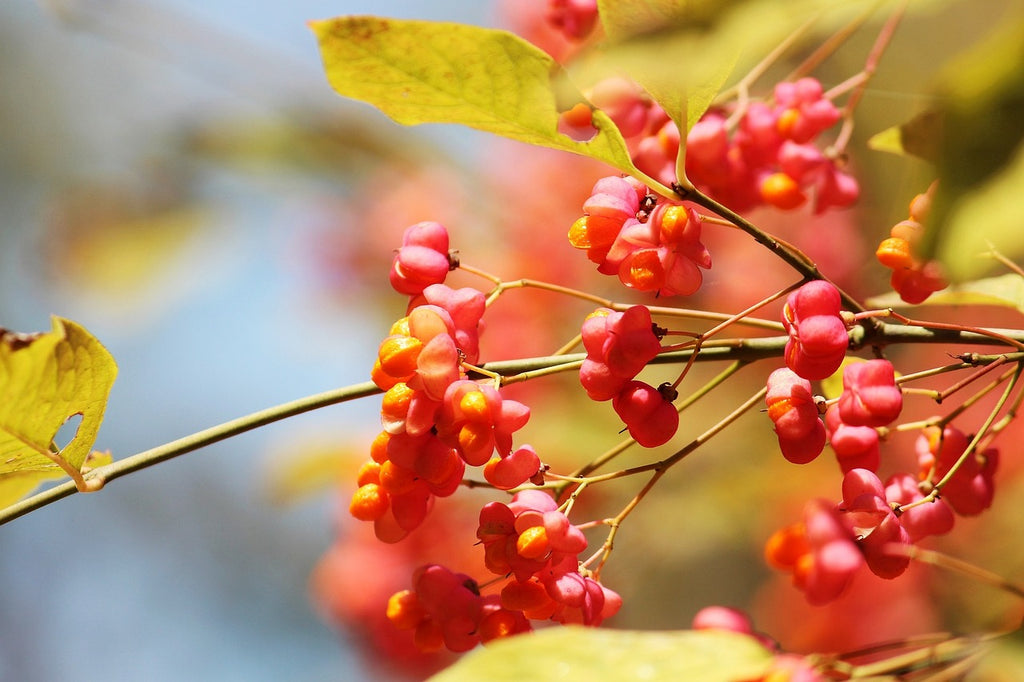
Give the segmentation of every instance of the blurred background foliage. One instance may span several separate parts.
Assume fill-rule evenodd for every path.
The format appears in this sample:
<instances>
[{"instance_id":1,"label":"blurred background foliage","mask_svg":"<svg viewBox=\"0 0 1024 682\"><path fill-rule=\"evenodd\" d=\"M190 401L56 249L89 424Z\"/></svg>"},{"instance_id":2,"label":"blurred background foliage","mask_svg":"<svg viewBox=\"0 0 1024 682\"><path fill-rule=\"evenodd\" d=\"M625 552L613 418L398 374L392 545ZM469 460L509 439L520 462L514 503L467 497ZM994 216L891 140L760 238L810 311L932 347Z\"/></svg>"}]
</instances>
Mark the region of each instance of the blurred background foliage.
<instances>
[{"instance_id":1,"label":"blurred background foliage","mask_svg":"<svg viewBox=\"0 0 1024 682\"><path fill-rule=\"evenodd\" d=\"M526 275L574 285L591 266L565 243L565 234L600 167L455 127L398 128L369 108L338 99L327 87L307 20L351 13L454 20L535 32L540 3L301 0L269 4L188 0L7 0L0 9L0 324L20 332L47 328L50 313L77 320L103 341L121 366L97 446L124 456L268 405L366 379L380 338L405 304L384 285L392 249L407 224L430 218L446 223L465 259L510 279ZM224 443L117 483L97 495L74 497L0 528L0 680L336 680L366 677L366 631L331 628L324 620L352 619L354 595L378 579L377 557L358 544L333 550L344 568L320 565L313 605L306 585L321 553L362 532L335 510L379 423L375 400L304 416ZM794 468L779 457L765 421L753 413L667 476L620 534L604 578L627 602L616 626L685 628L696 609L712 602L751 607L758 625L794 649L849 646L931 629L988 627L1020 617L1002 594L923 569L892 583L864 580L847 600L816 610L762 564L761 545L772 529L795 520L808 496L838 496L837 468L827 455L810 466ZM886 273L869 258L875 244L933 178L927 163L866 150L866 139L930 106L933 68L984 37L1017 2L946 2L912 15L898 33L861 105L851 161L864 189L859 207L812 222L766 213L752 216L757 223L796 242L856 296L886 291ZM568 403L575 379L561 376L547 395L529 385L516 388L534 407L526 438L553 460L585 461L615 442L607 405ZM566 303L560 326L538 328L551 295L513 291L484 336L484 358L550 351L572 335L588 306ZM1012 457L1005 458L1008 477L992 511L976 523L962 523L945 546L1009 577L1022 575L1020 547L1004 542L1021 528ZM765 260L760 251L724 230L705 239L716 259L701 294L684 305L728 309L753 298L740 271ZM753 367L685 415L681 439L694 436L761 385L763 373ZM869 29L855 35L817 74L831 86L860 69L874 34ZM598 516L616 512L635 490L629 480L600 488L587 502ZM1018 311L988 308L962 313L974 322L1020 327ZM915 366L943 362L939 349L899 356ZM525 238L551 257L507 249ZM687 381L696 387L718 369L699 367ZM628 299L605 279L596 292ZM786 284L791 276L765 270L758 275ZM566 429L569 419L591 426Z\"/></svg>"}]
</instances>

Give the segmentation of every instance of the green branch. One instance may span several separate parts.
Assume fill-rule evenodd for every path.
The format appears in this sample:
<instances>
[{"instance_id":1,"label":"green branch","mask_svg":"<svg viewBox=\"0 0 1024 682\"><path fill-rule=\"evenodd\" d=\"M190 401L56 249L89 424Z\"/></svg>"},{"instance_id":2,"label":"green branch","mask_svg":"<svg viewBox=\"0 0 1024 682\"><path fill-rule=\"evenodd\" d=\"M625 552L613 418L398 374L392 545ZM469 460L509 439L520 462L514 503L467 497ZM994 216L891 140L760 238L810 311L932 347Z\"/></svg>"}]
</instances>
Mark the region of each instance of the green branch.
<instances>
[{"instance_id":1,"label":"green branch","mask_svg":"<svg viewBox=\"0 0 1024 682\"><path fill-rule=\"evenodd\" d=\"M373 382L364 382L292 401L238 418L91 470L83 475L88 490L98 490L110 481L251 430L310 411L381 393ZM980 333L945 329L932 329L894 324L881 324L875 329L866 332L861 326L852 329L850 349L854 351L869 345L887 345L909 343L967 344L993 346L1006 345L999 339L986 333L993 332L1004 338L1024 342L1024 330L984 330ZM693 349L661 353L650 364L723 361L745 363L782 356L788 336L713 340L702 345L695 358ZM512 380L577 369L586 355L578 353L492 362L481 368ZM66 481L0 510L0 525L81 491L75 481ZM973 354L963 359L965 367L987 364L1005 356L1005 354L984 355Z\"/></svg>"},{"instance_id":2,"label":"green branch","mask_svg":"<svg viewBox=\"0 0 1024 682\"><path fill-rule=\"evenodd\" d=\"M256 412L218 425L94 469L84 474L84 479L91 490L98 490L110 481L262 426L317 409L380 393L380 389L371 382L366 382L314 395ZM74 481L67 481L0 510L0 525L8 522L37 509L79 492L78 487Z\"/></svg>"}]
</instances>

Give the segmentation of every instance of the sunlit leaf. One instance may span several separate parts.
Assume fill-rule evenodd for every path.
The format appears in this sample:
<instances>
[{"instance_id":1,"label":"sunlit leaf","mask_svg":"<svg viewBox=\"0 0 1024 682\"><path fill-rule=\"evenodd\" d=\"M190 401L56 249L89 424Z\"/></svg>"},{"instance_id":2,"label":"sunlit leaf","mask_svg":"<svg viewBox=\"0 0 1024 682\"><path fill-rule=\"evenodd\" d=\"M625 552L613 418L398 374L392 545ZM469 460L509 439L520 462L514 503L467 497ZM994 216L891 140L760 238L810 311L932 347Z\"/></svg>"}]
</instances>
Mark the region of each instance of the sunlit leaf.
<instances>
[{"instance_id":1,"label":"sunlit leaf","mask_svg":"<svg viewBox=\"0 0 1024 682\"><path fill-rule=\"evenodd\" d=\"M1024 17L1004 17L997 32L955 61L944 71L939 88L939 99L944 122L938 157L938 189L933 205L930 228L922 248L925 256L938 256L953 280L964 280L978 275L992 263L976 256L991 245L1010 259L1024 257L1024 240L1020 239L1021 188L1024 178L1024 127L1020 113L1024 110Z\"/></svg>"},{"instance_id":2,"label":"sunlit leaf","mask_svg":"<svg viewBox=\"0 0 1024 682\"><path fill-rule=\"evenodd\" d=\"M599 15L606 34L613 41L617 42L636 36L653 33L670 26L679 26L688 20L706 27L714 15L714 5L719 3L705 1L655 0L598 0Z\"/></svg>"},{"instance_id":3,"label":"sunlit leaf","mask_svg":"<svg viewBox=\"0 0 1024 682\"><path fill-rule=\"evenodd\" d=\"M107 350L83 328L71 321L54 317L52 332L22 335L6 331L0 332L0 506L9 505L31 490L40 482L93 466L92 462L87 463L116 373L116 365ZM54 444L55 437L66 421L80 418L75 434L65 446L58 450Z\"/></svg>"},{"instance_id":4,"label":"sunlit leaf","mask_svg":"<svg viewBox=\"0 0 1024 682\"><path fill-rule=\"evenodd\" d=\"M355 16L310 22L318 40L329 83L340 95L371 103L398 123L409 125L424 123L456 123L528 143L572 152L600 160L624 172L637 175L624 141L610 119L601 112L594 112L593 123L598 133L587 141L577 141L558 131L560 115L585 99L566 79L557 63L543 51L515 35L505 31L452 23Z\"/></svg>"},{"instance_id":5,"label":"sunlit leaf","mask_svg":"<svg viewBox=\"0 0 1024 682\"><path fill-rule=\"evenodd\" d=\"M1024 278L1016 274L1007 274L999 276L960 283L934 293L920 305L988 305L1012 308L1024 313ZM880 296L873 297L866 302L868 306L873 308L904 307L908 305L900 299L898 294L891 292Z\"/></svg>"},{"instance_id":6,"label":"sunlit leaf","mask_svg":"<svg viewBox=\"0 0 1024 682\"><path fill-rule=\"evenodd\" d=\"M733 682L756 679L764 674L771 660L771 654L751 637L724 631L634 631L566 626L492 642L485 647L466 656L450 668L431 678L432 682L523 682L543 682L559 680L586 680L590 682L620 682L624 680L644 680L650 682Z\"/></svg>"},{"instance_id":7,"label":"sunlit leaf","mask_svg":"<svg viewBox=\"0 0 1024 682\"><path fill-rule=\"evenodd\" d=\"M268 487L267 491L271 501L277 504L290 504L337 487L342 480L354 484L354 474L366 457L365 452L359 455L339 448L337 443L299 443L275 453L269 462L267 475Z\"/></svg>"},{"instance_id":8,"label":"sunlit leaf","mask_svg":"<svg viewBox=\"0 0 1024 682\"><path fill-rule=\"evenodd\" d=\"M862 358L851 356L847 356L843 360L839 368L831 375L820 382L823 396L829 400L838 398L843 393L843 377L844 371L847 366L855 363L864 362Z\"/></svg>"},{"instance_id":9,"label":"sunlit leaf","mask_svg":"<svg viewBox=\"0 0 1024 682\"><path fill-rule=\"evenodd\" d=\"M929 110L921 113L905 123L887 129L872 136L867 143L871 149L916 157L929 162L936 162L938 153L938 143L941 138L941 112Z\"/></svg>"},{"instance_id":10,"label":"sunlit leaf","mask_svg":"<svg viewBox=\"0 0 1024 682\"><path fill-rule=\"evenodd\" d=\"M85 183L73 186L53 198L47 212L46 261L50 276L79 294L94 295L100 298L116 299L118 311L123 314L134 313L154 304L154 293L162 287L166 287L174 269L181 266L209 222L211 214L208 209L187 199L182 175L172 172L153 176L142 174L131 183ZM184 288L177 282L175 292Z\"/></svg>"},{"instance_id":11,"label":"sunlit leaf","mask_svg":"<svg viewBox=\"0 0 1024 682\"><path fill-rule=\"evenodd\" d=\"M761 60L786 39L807 29L809 38L829 33L872 12L881 19L886 9L898 5L892 0L849 0L839 3L834 0L792 0L782 9L777 0L736 0L730 3L711 0L601 0L599 4L602 20L612 42L598 56L607 70L622 70L644 86L678 124L692 125L706 108L733 68L748 69ZM928 3L917 2L915 8Z\"/></svg>"},{"instance_id":12,"label":"sunlit leaf","mask_svg":"<svg viewBox=\"0 0 1024 682\"><path fill-rule=\"evenodd\" d=\"M681 129L689 130L710 106L713 100L729 77L740 53L739 45L726 46L712 59L697 51L707 49L704 31L711 28L716 17L722 14L722 3L693 0L599 0L601 22L613 44L597 55L596 66L591 63L590 70L626 73L643 87Z\"/></svg>"},{"instance_id":13,"label":"sunlit leaf","mask_svg":"<svg viewBox=\"0 0 1024 682\"><path fill-rule=\"evenodd\" d=\"M1012 160L961 196L949 213L947 223L937 225L941 233L941 243L936 252L937 258L946 268L952 280L956 281L975 276L992 266L991 260L980 256L993 248L1011 260L1018 261L1024 256L1024 242L1022 238L1022 212L1024 208L1021 191L1024 186L1024 145L1019 145ZM943 186L941 177L939 187Z\"/></svg>"}]
</instances>

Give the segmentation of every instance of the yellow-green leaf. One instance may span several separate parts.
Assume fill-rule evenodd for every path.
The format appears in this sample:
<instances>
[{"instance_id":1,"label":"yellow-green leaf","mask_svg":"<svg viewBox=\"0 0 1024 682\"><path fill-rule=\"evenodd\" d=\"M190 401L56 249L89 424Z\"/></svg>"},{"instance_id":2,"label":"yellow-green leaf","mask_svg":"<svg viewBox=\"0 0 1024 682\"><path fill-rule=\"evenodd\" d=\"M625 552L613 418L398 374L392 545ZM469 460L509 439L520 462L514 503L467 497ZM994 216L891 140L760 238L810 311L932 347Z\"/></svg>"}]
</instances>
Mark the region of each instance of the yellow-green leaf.
<instances>
[{"instance_id":1,"label":"yellow-green leaf","mask_svg":"<svg viewBox=\"0 0 1024 682\"><path fill-rule=\"evenodd\" d=\"M1004 275L955 284L933 294L920 305L988 305L1012 308L1024 313L1024 278L1016 274ZM901 300L894 291L883 295L870 298L866 303L870 308L904 307L909 305Z\"/></svg>"},{"instance_id":2,"label":"yellow-green leaf","mask_svg":"<svg viewBox=\"0 0 1024 682\"><path fill-rule=\"evenodd\" d=\"M374 105L398 123L409 125L424 123L456 123L531 144L572 152L603 161L623 172L644 178L634 167L622 136L608 117L595 110L592 123L598 132L589 141L579 142L558 131L559 115L586 99L569 83L559 65L542 50L509 32L454 23L388 19L361 15L310 22L317 37L328 81L339 94Z\"/></svg>"},{"instance_id":3,"label":"yellow-green leaf","mask_svg":"<svg viewBox=\"0 0 1024 682\"><path fill-rule=\"evenodd\" d=\"M635 631L564 626L492 642L485 647L471 653L446 670L431 678L432 682L523 682L545 682L559 680L585 680L589 682L620 682L624 680L643 680L651 682L737 682L761 678L771 664L771 654L752 637L724 631Z\"/></svg>"},{"instance_id":4,"label":"yellow-green leaf","mask_svg":"<svg viewBox=\"0 0 1024 682\"><path fill-rule=\"evenodd\" d=\"M1020 239L1021 189L1024 179L1024 125L1020 116L1024 106L1024 14L1018 12L1016 16L1005 16L994 34L956 60L944 71L939 87L939 103L943 118L943 130L938 149L938 188L931 212L930 223L922 249L924 257L938 257L954 281L962 281L980 275L992 262L977 258L990 244L1010 259L1024 256L1024 242Z\"/></svg>"},{"instance_id":5,"label":"yellow-green leaf","mask_svg":"<svg viewBox=\"0 0 1024 682\"><path fill-rule=\"evenodd\" d=\"M981 256L993 248L1011 260L1018 261L1024 256L1024 242L1021 238L1022 233L1024 208L1021 191L1024 186L1024 144L1020 144L1015 151L1014 157L1004 166L960 196L950 211L944 224L936 226L940 231L941 242L936 252L937 259L946 267L952 281L961 281L979 274L992 267L992 260ZM940 178L940 192L943 185Z\"/></svg>"},{"instance_id":6,"label":"yellow-green leaf","mask_svg":"<svg viewBox=\"0 0 1024 682\"><path fill-rule=\"evenodd\" d=\"M358 468L366 459L366 453L339 448L336 442L312 442L294 444L274 454L268 462L267 481L267 492L270 500L276 504L291 504L338 487L344 482L352 485Z\"/></svg>"},{"instance_id":7,"label":"yellow-green leaf","mask_svg":"<svg viewBox=\"0 0 1024 682\"><path fill-rule=\"evenodd\" d=\"M914 156L923 160L934 163L937 159L938 151L938 143L941 138L941 113L935 110L926 110L905 123L887 129L872 136L867 142L868 147L877 151L883 151L897 154Z\"/></svg>"},{"instance_id":8,"label":"yellow-green leaf","mask_svg":"<svg viewBox=\"0 0 1024 682\"><path fill-rule=\"evenodd\" d=\"M847 356L843 360L839 368L831 375L820 382L823 396L829 400L837 398L843 393L843 377L844 371L847 366L855 363L864 362L864 359L853 356Z\"/></svg>"},{"instance_id":9,"label":"yellow-green leaf","mask_svg":"<svg viewBox=\"0 0 1024 682\"><path fill-rule=\"evenodd\" d=\"M740 45L720 43L710 47L710 41L706 32L723 12L723 3L704 0L599 0L599 10L603 26L613 43L600 52L589 68L592 80L602 71L610 73L625 72L643 87L682 130L689 130L707 110L731 73L740 53ZM707 54L709 49L715 50L715 55Z\"/></svg>"},{"instance_id":10,"label":"yellow-green leaf","mask_svg":"<svg viewBox=\"0 0 1024 682\"><path fill-rule=\"evenodd\" d=\"M25 335L0 330L0 506L9 505L32 490L40 482L67 474L78 477L90 454L116 373L116 365L107 350L83 328L71 321L55 317L52 322L52 332ZM61 449L55 448L54 439L63 424L76 416L80 418L74 437Z\"/></svg>"},{"instance_id":11,"label":"yellow-green leaf","mask_svg":"<svg viewBox=\"0 0 1024 682\"><path fill-rule=\"evenodd\" d=\"M715 3L706 0L695 2L691 0L598 0L599 15L606 34L612 41L621 41L635 36L654 33L670 26L679 26L688 21L707 26L713 16Z\"/></svg>"}]
</instances>

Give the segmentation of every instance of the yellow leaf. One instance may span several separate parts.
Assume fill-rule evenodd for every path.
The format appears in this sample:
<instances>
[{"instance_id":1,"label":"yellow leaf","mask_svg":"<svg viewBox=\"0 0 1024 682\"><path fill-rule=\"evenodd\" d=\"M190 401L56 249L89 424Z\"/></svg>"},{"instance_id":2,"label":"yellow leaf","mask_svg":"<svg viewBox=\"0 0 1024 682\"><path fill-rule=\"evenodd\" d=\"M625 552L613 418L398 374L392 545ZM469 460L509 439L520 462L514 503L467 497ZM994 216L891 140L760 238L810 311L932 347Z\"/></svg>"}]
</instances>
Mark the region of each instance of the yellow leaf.
<instances>
[{"instance_id":1,"label":"yellow leaf","mask_svg":"<svg viewBox=\"0 0 1024 682\"><path fill-rule=\"evenodd\" d=\"M269 499L276 504L290 504L337 487L345 480L354 487L355 473L368 456L364 453L359 454L340 449L335 442L292 445L274 454L269 466L267 478Z\"/></svg>"},{"instance_id":2,"label":"yellow leaf","mask_svg":"<svg viewBox=\"0 0 1024 682\"><path fill-rule=\"evenodd\" d=\"M29 492L40 482L69 474L85 489L81 471L89 456L101 422L111 386L116 376L116 364L107 350L83 328L71 321L54 316L50 333L22 334L0 330L0 506L7 506ZM68 420L81 416L73 438L59 450L53 443L58 431Z\"/></svg>"},{"instance_id":3,"label":"yellow leaf","mask_svg":"<svg viewBox=\"0 0 1024 682\"><path fill-rule=\"evenodd\" d=\"M937 305L974 306L988 305L1012 308L1024 313L1024 278L1013 273L955 284L933 294L918 306ZM869 308L907 307L908 305L893 291L885 294L869 298L865 303Z\"/></svg>"},{"instance_id":4,"label":"yellow leaf","mask_svg":"<svg viewBox=\"0 0 1024 682\"><path fill-rule=\"evenodd\" d=\"M473 652L429 680L433 682L475 682L481 680L492 682L578 680L593 682L618 682L622 680L647 680L653 682L727 682L741 680L763 679L771 663L771 653L753 637L723 630L657 631L636 631L568 625L563 627L550 628L525 636L501 638Z\"/></svg>"},{"instance_id":5,"label":"yellow leaf","mask_svg":"<svg viewBox=\"0 0 1024 682\"><path fill-rule=\"evenodd\" d=\"M938 187L929 216L929 225L920 247L921 259L939 257L951 281L963 281L977 277L993 264L991 260L981 260L977 256L993 247L1010 259L1020 258L1020 188L1024 173L1024 129L1020 115L1024 99L1024 13L1016 9L1000 18L998 27L988 38L960 56L945 69L939 87L939 101L943 117L942 133L938 146Z\"/></svg>"},{"instance_id":6,"label":"yellow leaf","mask_svg":"<svg viewBox=\"0 0 1024 682\"><path fill-rule=\"evenodd\" d=\"M593 138L580 142L559 131L560 116L585 98L566 78L560 66L542 50L513 34L503 31L452 23L351 16L309 23L317 38L328 82L338 94L372 104L399 124L456 123L526 143L572 152L602 161L628 174L643 178L632 163L627 146L611 120L601 111L592 111Z\"/></svg>"},{"instance_id":7,"label":"yellow leaf","mask_svg":"<svg viewBox=\"0 0 1024 682\"><path fill-rule=\"evenodd\" d=\"M934 164L938 154L937 146L942 126L942 114L934 109L922 112L903 124L886 129L872 136L867 142L868 148L903 155L911 155Z\"/></svg>"},{"instance_id":8,"label":"yellow leaf","mask_svg":"<svg viewBox=\"0 0 1024 682\"><path fill-rule=\"evenodd\" d=\"M847 356L843 360L839 368L833 374L821 381L821 387L824 397L829 400L837 398L843 393L843 374L846 367L851 364L865 361L860 358L852 356Z\"/></svg>"}]
</instances>

